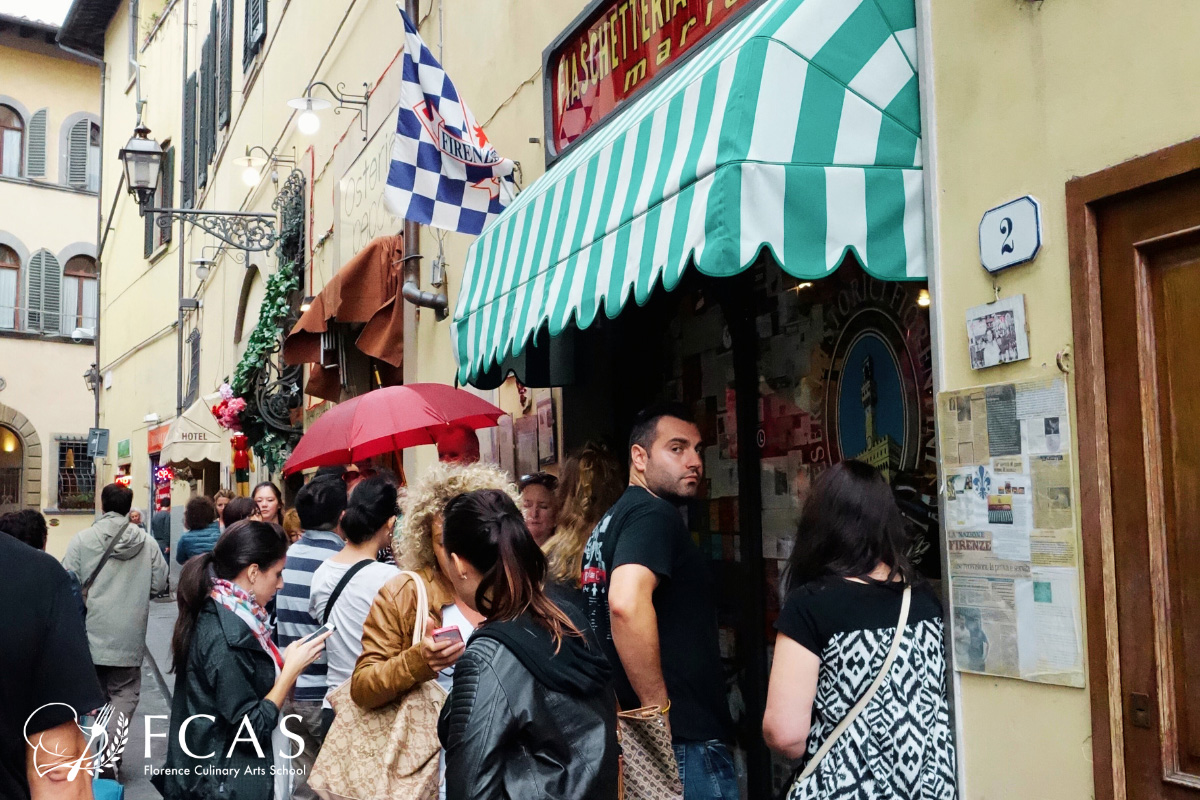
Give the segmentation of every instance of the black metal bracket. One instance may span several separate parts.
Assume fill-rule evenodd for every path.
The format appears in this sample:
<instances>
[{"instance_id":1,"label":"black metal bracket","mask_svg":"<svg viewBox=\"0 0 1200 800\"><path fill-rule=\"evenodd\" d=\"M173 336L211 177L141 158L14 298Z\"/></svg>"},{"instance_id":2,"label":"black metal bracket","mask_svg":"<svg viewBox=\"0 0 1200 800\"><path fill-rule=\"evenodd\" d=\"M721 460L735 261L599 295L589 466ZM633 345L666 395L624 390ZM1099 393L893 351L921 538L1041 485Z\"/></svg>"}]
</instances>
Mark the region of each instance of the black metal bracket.
<instances>
[{"instance_id":1,"label":"black metal bracket","mask_svg":"<svg viewBox=\"0 0 1200 800\"><path fill-rule=\"evenodd\" d=\"M248 251L269 251L278 241L275 215L251 212L211 212L202 210L161 208L145 208L144 213L156 215L155 223L162 228L168 228L175 220L186 221L233 247Z\"/></svg>"},{"instance_id":2,"label":"black metal bracket","mask_svg":"<svg viewBox=\"0 0 1200 800\"><path fill-rule=\"evenodd\" d=\"M363 133L363 141L367 141L369 129L368 114L371 91L370 83L363 82L364 91L363 95L345 94L345 82L338 82L336 90L323 81L314 81L305 89L305 98L311 97L312 88L320 86L327 90L337 103L333 110L335 114L340 114L341 109L350 106L361 107L360 123Z\"/></svg>"}]
</instances>

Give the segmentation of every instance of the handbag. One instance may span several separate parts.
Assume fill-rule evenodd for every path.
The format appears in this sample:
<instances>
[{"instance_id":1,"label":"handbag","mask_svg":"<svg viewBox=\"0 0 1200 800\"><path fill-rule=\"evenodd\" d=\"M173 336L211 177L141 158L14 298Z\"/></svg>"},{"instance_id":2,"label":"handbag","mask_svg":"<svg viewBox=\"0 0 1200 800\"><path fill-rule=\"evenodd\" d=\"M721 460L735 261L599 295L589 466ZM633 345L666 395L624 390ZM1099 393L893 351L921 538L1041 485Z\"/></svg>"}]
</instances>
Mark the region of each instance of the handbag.
<instances>
[{"instance_id":1,"label":"handbag","mask_svg":"<svg viewBox=\"0 0 1200 800\"><path fill-rule=\"evenodd\" d=\"M618 796L622 800L683 800L683 788L665 715L658 706L649 706L627 711L617 711L617 734L620 753L619 785Z\"/></svg>"},{"instance_id":2,"label":"handbag","mask_svg":"<svg viewBox=\"0 0 1200 800\"><path fill-rule=\"evenodd\" d=\"M365 709L354 702L350 693L350 679L330 692L329 699L335 711L335 717L308 778L308 785L324 800L435 800L438 794L440 744L437 733L437 722L447 692L433 679L414 686L393 702L376 709ZM428 590L419 575L405 571L417 587L418 599L411 646L420 644L429 614Z\"/></svg>"},{"instance_id":3,"label":"handbag","mask_svg":"<svg viewBox=\"0 0 1200 800\"><path fill-rule=\"evenodd\" d=\"M907 624L911 601L911 586L906 586L903 592L898 623L887 655L877 675L864 694L827 737L823 743L789 787L789 791L812 775L840 738L869 704L886 678L897 655Z\"/></svg>"}]
</instances>

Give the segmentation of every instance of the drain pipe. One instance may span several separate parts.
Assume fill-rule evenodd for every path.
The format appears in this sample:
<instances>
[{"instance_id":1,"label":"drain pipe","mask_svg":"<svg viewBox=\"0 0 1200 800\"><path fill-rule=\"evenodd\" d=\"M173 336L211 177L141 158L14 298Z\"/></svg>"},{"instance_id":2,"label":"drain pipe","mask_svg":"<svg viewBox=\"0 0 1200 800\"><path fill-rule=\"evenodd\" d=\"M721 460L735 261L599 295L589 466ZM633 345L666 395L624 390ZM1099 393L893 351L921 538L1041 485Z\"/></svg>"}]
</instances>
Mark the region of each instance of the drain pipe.
<instances>
[{"instance_id":1,"label":"drain pipe","mask_svg":"<svg viewBox=\"0 0 1200 800\"><path fill-rule=\"evenodd\" d=\"M420 290L420 268L419 263L421 258L419 241L420 231L420 224L406 219L403 225L403 235L405 254L403 261L403 281L401 293L404 299L416 306L434 309L437 320L444 320L448 315L448 299L446 294L435 294ZM405 0L405 11L414 25L418 26L420 17L419 0Z\"/></svg>"}]
</instances>

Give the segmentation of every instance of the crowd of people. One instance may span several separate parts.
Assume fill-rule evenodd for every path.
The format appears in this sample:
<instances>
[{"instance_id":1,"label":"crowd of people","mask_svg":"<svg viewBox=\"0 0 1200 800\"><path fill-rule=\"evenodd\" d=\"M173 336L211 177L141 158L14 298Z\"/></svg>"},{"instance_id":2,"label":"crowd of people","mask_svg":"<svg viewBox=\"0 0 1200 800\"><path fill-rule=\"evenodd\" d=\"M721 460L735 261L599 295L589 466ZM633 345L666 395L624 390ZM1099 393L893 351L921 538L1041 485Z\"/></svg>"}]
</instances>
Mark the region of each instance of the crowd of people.
<instances>
[{"instance_id":1,"label":"crowd of people","mask_svg":"<svg viewBox=\"0 0 1200 800\"><path fill-rule=\"evenodd\" d=\"M649 726L671 747L657 756L666 795L692 800L741 798L732 749L734 735L720 655L713 579L687 525L684 508L702 488L701 433L682 406L661 406L641 412L630 431L627 472L613 451L591 443L569 456L557 476L541 471L512 480L496 467L480 463L478 439L470 428L450 428L438 439L440 463L402 489L393 473L360 465L322 468L298 491L289 509L275 484L260 483L246 499L224 492L188 500L173 559L181 565L171 651L174 682L166 760L152 780L167 800L232 797L259 800L339 795L486 800L490 798L616 799L622 770L618 734ZM955 790L939 600L909 563L904 521L879 471L847 460L828 469L808 488L788 569L762 730L766 745L798 763L786 798L953 798ZM130 719L137 704L149 601L167 588L171 544L169 509L150 516L150 533L131 521L132 491L114 484L101 492L102 517L71 540L61 567L45 554L46 524L35 511L0 517L0 562L15 579L0 582L0 603L21 609L0 657L0 796L24 797L49 785L47 774L27 765L26 735L36 732L62 763L87 746L64 709L84 712L107 703Z\"/></svg>"}]
</instances>

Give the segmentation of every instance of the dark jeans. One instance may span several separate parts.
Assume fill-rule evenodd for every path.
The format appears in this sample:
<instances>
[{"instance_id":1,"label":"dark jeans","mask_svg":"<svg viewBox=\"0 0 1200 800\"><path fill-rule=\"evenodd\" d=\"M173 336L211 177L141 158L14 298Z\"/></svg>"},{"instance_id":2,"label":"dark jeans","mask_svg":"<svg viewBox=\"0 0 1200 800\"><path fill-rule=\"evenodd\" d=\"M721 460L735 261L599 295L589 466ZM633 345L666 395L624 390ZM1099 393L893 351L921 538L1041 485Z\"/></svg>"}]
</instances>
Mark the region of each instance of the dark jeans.
<instances>
[{"instance_id":1,"label":"dark jeans","mask_svg":"<svg viewBox=\"0 0 1200 800\"><path fill-rule=\"evenodd\" d=\"M678 764L680 777L684 786L684 800L740 800L740 792L732 757L727 746L718 740L711 740L706 742L687 742L674 744L675 757Z\"/></svg>"}]
</instances>

